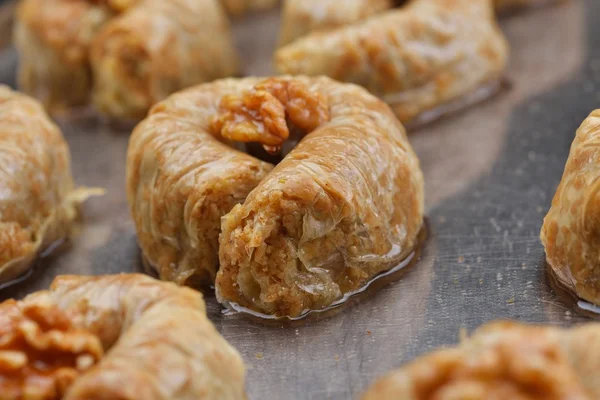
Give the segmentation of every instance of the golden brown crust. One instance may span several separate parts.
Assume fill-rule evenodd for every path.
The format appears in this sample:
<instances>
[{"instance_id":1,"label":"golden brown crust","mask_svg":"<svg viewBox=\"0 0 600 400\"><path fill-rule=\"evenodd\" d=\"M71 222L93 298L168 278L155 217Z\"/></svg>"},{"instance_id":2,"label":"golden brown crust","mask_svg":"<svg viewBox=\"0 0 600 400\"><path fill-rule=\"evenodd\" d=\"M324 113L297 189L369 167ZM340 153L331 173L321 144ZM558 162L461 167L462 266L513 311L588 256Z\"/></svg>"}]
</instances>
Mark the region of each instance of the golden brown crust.
<instances>
[{"instance_id":1,"label":"golden brown crust","mask_svg":"<svg viewBox=\"0 0 600 400\"><path fill-rule=\"evenodd\" d=\"M9 301L0 306L0 331L6 334L1 339L18 337L25 328L32 330L30 321L35 321L42 331L35 336L26 334L37 340L31 345L42 346L48 344L48 351L65 355L48 361L64 373L52 373L65 396L43 397L44 399L61 398L65 400L96 399L126 400L145 399L161 400L196 399L245 399L243 363L240 356L218 333L207 318L202 297L198 292L136 274L96 277L66 276L57 278L49 291L37 293L18 303ZM6 383L6 377L13 386L19 386L13 375L4 375L2 359L12 347L0 347L0 382ZM30 382L33 389L50 388L50 385L40 386L40 381ZM89 368L102 354L102 345L108 353L94 366ZM16 367L12 374L31 372ZM27 319L14 312L15 308L20 309ZM26 396L12 399L34 399ZM81 355L90 357L81 361ZM29 388L22 384L20 389ZM62 368L64 363L69 369Z\"/></svg>"},{"instance_id":2,"label":"golden brown crust","mask_svg":"<svg viewBox=\"0 0 600 400\"><path fill-rule=\"evenodd\" d=\"M595 304L600 304L600 266L599 261L600 237L598 230L600 219L600 153L597 146L600 141L600 110L595 110L582 124L575 136L560 184L554 196L551 207L545 218L541 233L541 239L546 251L547 260L558 278L580 297Z\"/></svg>"},{"instance_id":3,"label":"golden brown crust","mask_svg":"<svg viewBox=\"0 0 600 400\"><path fill-rule=\"evenodd\" d=\"M238 63L229 29L229 24L218 0L24 0L18 9L15 33L15 43L20 55L19 82L22 89L38 98L53 111L88 103L92 92L95 105L103 112L116 117L142 118L152 104L187 86L238 73Z\"/></svg>"},{"instance_id":4,"label":"golden brown crust","mask_svg":"<svg viewBox=\"0 0 600 400\"><path fill-rule=\"evenodd\" d=\"M286 77L277 79L297 81L324 98L329 107L330 119L308 134L260 183L248 196L243 204L235 206L232 211L223 217L219 259L221 264L216 283L218 298L224 302L232 302L264 313L297 317L307 310L323 308L363 285L376 274L396 265L413 250L422 224L423 202L423 183L418 161L409 144L402 127L386 105L357 86L341 84L325 78ZM250 90L251 80L240 81L239 90Z\"/></svg>"},{"instance_id":5,"label":"golden brown crust","mask_svg":"<svg viewBox=\"0 0 600 400\"><path fill-rule=\"evenodd\" d=\"M229 147L210 128L212 118L218 113L221 97L239 92L236 80L226 80L193 88L174 95L154 107L147 118L134 130L129 143L127 161L127 189L129 206L136 225L139 243L150 265L156 269L162 279L193 285L213 283L216 275L218 263L218 239L222 216L229 212L234 205L244 201L247 195L272 169L271 165Z\"/></svg>"},{"instance_id":6,"label":"golden brown crust","mask_svg":"<svg viewBox=\"0 0 600 400\"><path fill-rule=\"evenodd\" d=\"M22 0L19 5L16 17L15 30L15 43L20 59L18 77L20 89L33 96L53 111L60 111L69 107L83 105L89 101L92 82L88 56L89 48L93 38L100 28L110 17L111 13L107 9L83 0Z\"/></svg>"},{"instance_id":7,"label":"golden brown crust","mask_svg":"<svg viewBox=\"0 0 600 400\"><path fill-rule=\"evenodd\" d=\"M280 73L315 75L326 75L338 80L360 84L389 103L401 121L408 122L427 112L473 92L477 89L500 79L506 67L508 54L508 46L503 35L496 24L491 0L414 0L403 8L386 12L362 22L328 32L311 34L279 49L275 55L276 68Z\"/></svg>"},{"instance_id":8,"label":"golden brown crust","mask_svg":"<svg viewBox=\"0 0 600 400\"><path fill-rule=\"evenodd\" d=\"M71 173L69 148L57 126L50 120L39 103L4 86L0 86L0 183L3 193L0 203L0 283L14 278L26 271L37 254L54 242L68 236L80 202L87 197L87 191L74 189Z\"/></svg>"},{"instance_id":9,"label":"golden brown crust","mask_svg":"<svg viewBox=\"0 0 600 400\"><path fill-rule=\"evenodd\" d=\"M123 117L143 118L150 107L170 94L189 86L227 76L235 75L238 71L238 64L227 18L216 0L146 0L138 6L111 20L94 39L91 51L91 61L94 73L94 103L99 110L112 116Z\"/></svg>"},{"instance_id":10,"label":"golden brown crust","mask_svg":"<svg viewBox=\"0 0 600 400\"><path fill-rule=\"evenodd\" d=\"M326 78L280 77L262 81L256 78L223 80L182 91L154 107L149 117L136 128L130 140L127 165L128 199L144 255L162 278L184 284L212 282L217 269L217 251L220 247L221 270L216 284L220 298L272 314L296 316L306 309L326 307L345 293L355 290L376 274L397 264L414 249L423 218L423 183L418 161L399 123L386 105L356 86L340 84ZM290 128L281 117L265 125L260 102L267 98L270 108L283 113L296 132L308 136L271 172L272 166L231 148L221 131L229 116L258 129L242 139L278 138L277 147ZM233 123L229 137L240 139ZM252 113L244 107L244 99L251 102ZM266 96L254 96L261 91Z\"/></svg>"},{"instance_id":11,"label":"golden brown crust","mask_svg":"<svg viewBox=\"0 0 600 400\"><path fill-rule=\"evenodd\" d=\"M448 400L468 399L475 400L499 400L504 399L527 400L589 400L597 398L600 394L597 378L598 356L589 351L590 340L597 339L600 334L600 326L596 324L570 330L560 330L555 328L529 326L506 322L496 322L482 328L457 348L438 351L418 359L381 379L370 388L364 396L364 400L378 400L395 399L418 400L425 399Z\"/></svg>"},{"instance_id":12,"label":"golden brown crust","mask_svg":"<svg viewBox=\"0 0 600 400\"><path fill-rule=\"evenodd\" d=\"M280 38L280 46L286 45L310 32L317 31L324 31L329 30L356 22L377 13L390 8L394 5L392 0L345 0L342 5L339 0L286 0L283 5Z\"/></svg>"}]
</instances>

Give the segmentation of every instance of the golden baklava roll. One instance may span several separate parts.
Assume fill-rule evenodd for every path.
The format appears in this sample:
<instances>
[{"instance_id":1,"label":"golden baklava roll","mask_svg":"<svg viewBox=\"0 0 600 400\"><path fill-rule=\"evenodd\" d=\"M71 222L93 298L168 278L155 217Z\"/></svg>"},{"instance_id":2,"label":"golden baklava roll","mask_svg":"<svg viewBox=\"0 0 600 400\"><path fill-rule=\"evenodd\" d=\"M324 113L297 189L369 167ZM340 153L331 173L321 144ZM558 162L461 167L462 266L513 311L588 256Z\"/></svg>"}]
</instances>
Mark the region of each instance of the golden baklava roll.
<instances>
[{"instance_id":1,"label":"golden baklava roll","mask_svg":"<svg viewBox=\"0 0 600 400\"><path fill-rule=\"evenodd\" d=\"M56 278L49 291L37 292L20 301L8 300L0 304L0 392L3 399L34 399L57 400L109 399L130 400L144 399L163 400L205 399L210 400L245 400L245 369L239 353L222 338L206 316L205 307L201 294L191 289L178 287L172 283L160 282L144 275L122 275L96 277L64 276Z\"/></svg>"},{"instance_id":2,"label":"golden baklava roll","mask_svg":"<svg viewBox=\"0 0 600 400\"><path fill-rule=\"evenodd\" d=\"M225 135L236 140L261 140L267 149L280 147L292 132L305 136L241 203L223 217L219 251L220 267L216 282L217 298L224 303L232 303L263 313L279 316L299 317L307 310L324 308L363 286L376 275L397 265L414 250L423 221L423 179L418 159L408 141L403 127L386 105L358 86L339 83L327 78L281 77L256 83L250 80L240 81L236 96L225 98L215 125Z\"/></svg>"},{"instance_id":3,"label":"golden baklava roll","mask_svg":"<svg viewBox=\"0 0 600 400\"><path fill-rule=\"evenodd\" d=\"M220 135L215 134L211 128L212 117L217 113L221 98L238 90L238 83L232 79L212 84L206 84L174 95L154 107L147 118L136 127L130 139L127 158L127 193L130 210L136 225L138 240L147 263L158 272L160 278L181 284L196 285L213 284L218 266L218 240L222 216L229 212L234 205L244 201L247 195L272 170L272 165L257 159L228 146Z\"/></svg>"},{"instance_id":4,"label":"golden baklava roll","mask_svg":"<svg viewBox=\"0 0 600 400\"><path fill-rule=\"evenodd\" d=\"M38 254L52 244L68 236L77 213L77 207L91 192L85 189L75 189L71 173L69 148L59 129L48 117L38 102L26 96L13 91L5 86L0 86L0 185L2 189L0 199L0 283L13 279L27 271Z\"/></svg>"},{"instance_id":5,"label":"golden baklava roll","mask_svg":"<svg viewBox=\"0 0 600 400\"><path fill-rule=\"evenodd\" d=\"M418 160L406 138L403 128L386 105L357 86L337 83L327 78L287 77L262 80L256 78L222 80L183 91L156 105L147 118L133 132L128 150L127 169L128 199L144 256L162 278L182 284L211 283L221 260L216 285L219 300L271 314L298 316L308 309L320 309L361 287L377 274L397 265L414 250L423 220L423 179ZM294 138L303 137L302 141L276 167L235 149L242 143L259 142L268 152L277 152Z\"/></svg>"},{"instance_id":6,"label":"golden baklava roll","mask_svg":"<svg viewBox=\"0 0 600 400\"><path fill-rule=\"evenodd\" d=\"M103 24L111 17L110 9L87 1L73 0L22 0L17 9L14 38L19 57L18 83L21 89L41 101L45 106L53 111L60 111L70 107L88 104L92 87L92 80L88 54L90 45L95 35Z\"/></svg>"},{"instance_id":7,"label":"golden baklava roll","mask_svg":"<svg viewBox=\"0 0 600 400\"><path fill-rule=\"evenodd\" d=\"M471 337L455 348L440 350L422 357L391 373L374 384L361 399L366 400L393 400L397 399L416 400L456 400L460 399L479 400L513 399L526 400L591 400L600 398L600 325L593 323L569 329L560 329L553 327L530 326L509 322L495 322L482 327Z\"/></svg>"},{"instance_id":8,"label":"golden baklava roll","mask_svg":"<svg viewBox=\"0 0 600 400\"><path fill-rule=\"evenodd\" d=\"M283 6L280 39L280 45L285 45L302 36L313 31L325 31L359 21L381 11L391 8L393 5L393 0L348 0L341 2L338 0L285 0Z\"/></svg>"},{"instance_id":9,"label":"golden baklava roll","mask_svg":"<svg viewBox=\"0 0 600 400\"><path fill-rule=\"evenodd\" d=\"M600 223L600 110L595 110L580 126L573 141L562 178L552 201L552 205L544 220L541 232L541 239L546 251L546 258L555 275L562 284L582 298L600 306Z\"/></svg>"},{"instance_id":10,"label":"golden baklava roll","mask_svg":"<svg viewBox=\"0 0 600 400\"><path fill-rule=\"evenodd\" d=\"M402 8L386 12L362 22L328 32L311 34L279 49L275 56L276 69L281 73L315 75L326 75L338 80L360 84L387 102L403 122L431 119L450 103L474 93L480 88L497 84L507 67L508 45L496 22L491 0L413 0Z\"/></svg>"},{"instance_id":11,"label":"golden baklava roll","mask_svg":"<svg viewBox=\"0 0 600 400\"><path fill-rule=\"evenodd\" d=\"M227 18L217 0L145 0L109 22L94 39L91 51L91 60L94 77L94 103L100 111L112 116L138 118L144 117L150 107L170 94L191 85L213 80L217 78L235 75L238 71L238 63Z\"/></svg>"},{"instance_id":12,"label":"golden baklava roll","mask_svg":"<svg viewBox=\"0 0 600 400\"><path fill-rule=\"evenodd\" d=\"M247 12L260 11L265 10L276 7L279 3L279 0L221 0L226 9L228 13L238 16Z\"/></svg>"}]
</instances>

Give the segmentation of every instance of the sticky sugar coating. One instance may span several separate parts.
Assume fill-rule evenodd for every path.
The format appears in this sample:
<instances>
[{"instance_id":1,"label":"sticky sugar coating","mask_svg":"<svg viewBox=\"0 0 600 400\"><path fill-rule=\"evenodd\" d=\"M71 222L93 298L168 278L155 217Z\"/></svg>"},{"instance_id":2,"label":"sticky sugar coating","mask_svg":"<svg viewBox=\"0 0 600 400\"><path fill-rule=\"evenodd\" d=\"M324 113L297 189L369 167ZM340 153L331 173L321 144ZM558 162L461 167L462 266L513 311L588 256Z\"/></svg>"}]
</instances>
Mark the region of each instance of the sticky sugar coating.
<instances>
[{"instance_id":1,"label":"sticky sugar coating","mask_svg":"<svg viewBox=\"0 0 600 400\"><path fill-rule=\"evenodd\" d=\"M498 82L506 69L508 56L508 45L495 20L494 9L491 0L413 0L403 7L385 12L360 22L329 31L309 34L279 49L275 54L274 64L279 72L288 74L325 75L340 81L356 83L366 88L389 104L402 122L411 122L437 111L457 100Z\"/></svg>"},{"instance_id":2,"label":"sticky sugar coating","mask_svg":"<svg viewBox=\"0 0 600 400\"><path fill-rule=\"evenodd\" d=\"M580 126L572 143L562 178L552 201L552 205L545 218L541 232L541 239L546 251L546 256L548 263L559 280L580 297L594 304L600 305L600 267L598 226L600 221L600 152L597 147L600 142L600 110L594 110Z\"/></svg>"},{"instance_id":3,"label":"sticky sugar coating","mask_svg":"<svg viewBox=\"0 0 600 400\"><path fill-rule=\"evenodd\" d=\"M207 318L201 294L191 289L178 287L171 283L157 281L147 276L124 274L98 277L66 276L56 278L50 290L35 293L18 302L8 300L0 305L0 389L4 400L30 399L61 400L106 399L133 400L139 399L172 400L196 398L237 400L246 399L244 384L245 370L240 355L219 334Z\"/></svg>"},{"instance_id":4,"label":"sticky sugar coating","mask_svg":"<svg viewBox=\"0 0 600 400\"><path fill-rule=\"evenodd\" d=\"M220 268L215 282L219 301L230 302L267 314L296 317L308 310L323 308L364 285L373 276L396 265L414 250L423 218L423 182L418 160L409 144L402 126L386 105L357 86L338 83L326 78L285 77L268 80L293 86L299 82L306 86L305 95L318 94L322 101L306 100L314 108L305 115L320 115L317 109L326 104L329 117L311 130L300 130L304 136L297 145L258 185L241 204L237 205L222 219L219 252ZM242 126L252 125L253 117L248 115ZM303 125L291 119L287 123L297 127ZM245 92L252 98L254 89L249 87ZM285 130L286 126L278 126L274 131Z\"/></svg>"},{"instance_id":5,"label":"sticky sugar coating","mask_svg":"<svg viewBox=\"0 0 600 400\"><path fill-rule=\"evenodd\" d=\"M366 400L390 400L395 399L418 400L434 399L439 400L499 400L504 399L527 400L562 400L566 399L589 400L600 398L600 388L598 374L600 364L598 360L600 324L589 324L566 330L550 327L530 326L509 322L493 322L479 329L473 336L454 348L437 351L419 358L382 378L369 388L361 399Z\"/></svg>"},{"instance_id":6,"label":"sticky sugar coating","mask_svg":"<svg viewBox=\"0 0 600 400\"><path fill-rule=\"evenodd\" d=\"M391 0L346 0L342 3L337 0L286 0L283 5L281 27L279 43L282 46L288 44L297 39L311 32L318 31L327 31L365 19L377 13L391 8L394 2Z\"/></svg>"},{"instance_id":7,"label":"sticky sugar coating","mask_svg":"<svg viewBox=\"0 0 600 400\"><path fill-rule=\"evenodd\" d=\"M38 102L5 86L0 86L0 185L2 192L0 199L0 282L5 282L15 278L27 271L31 266L38 254L55 242L68 237L77 216L79 204L92 194L98 194L98 191L81 188L75 189L71 172L69 148L58 127L52 122Z\"/></svg>"},{"instance_id":8,"label":"sticky sugar coating","mask_svg":"<svg viewBox=\"0 0 600 400\"><path fill-rule=\"evenodd\" d=\"M358 86L338 83L329 79L286 76L266 79L255 78L223 80L185 90L156 105L148 117L133 132L128 150L127 169L128 200L144 256L162 279L190 285L211 284L215 279L219 299L271 314L297 316L306 310L325 307L349 292L359 288L375 275L396 265L414 250L423 219L423 179L418 160L408 142L402 126L387 106ZM256 142L274 152L289 143L292 132L301 142L275 167L241 151L240 142Z\"/></svg>"},{"instance_id":9,"label":"sticky sugar coating","mask_svg":"<svg viewBox=\"0 0 600 400\"><path fill-rule=\"evenodd\" d=\"M20 56L19 73L20 88L38 99L53 112L93 103L102 113L119 118L142 118L153 104L174 92L189 86L238 73L238 64L227 18L219 0L24 0L19 5L15 27L15 44Z\"/></svg>"}]
</instances>

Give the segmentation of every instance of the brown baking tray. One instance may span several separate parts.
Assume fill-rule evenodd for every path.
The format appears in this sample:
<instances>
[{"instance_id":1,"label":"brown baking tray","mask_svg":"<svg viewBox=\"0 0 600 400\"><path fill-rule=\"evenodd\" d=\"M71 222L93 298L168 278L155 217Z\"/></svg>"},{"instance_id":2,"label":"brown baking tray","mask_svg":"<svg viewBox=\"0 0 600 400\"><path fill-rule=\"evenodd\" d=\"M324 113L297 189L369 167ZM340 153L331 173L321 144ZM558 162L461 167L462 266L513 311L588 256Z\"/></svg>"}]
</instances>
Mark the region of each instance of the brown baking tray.
<instances>
[{"instance_id":1,"label":"brown baking tray","mask_svg":"<svg viewBox=\"0 0 600 400\"><path fill-rule=\"evenodd\" d=\"M544 255L538 232L561 174L576 129L591 110L600 105L600 0L573 0L568 3L502 18L501 24L512 46L512 58L507 77L510 87L484 103L414 131L410 137L421 160L425 175L429 237L419 262L392 283L327 317L291 324L276 322L267 324L246 318L225 316L211 294L206 294L210 317L225 338L241 351L248 366L247 388L251 399L355 399L375 378L409 360L436 347L456 343L461 329L471 330L489 320L507 318L528 322L570 325L589 319L577 311L573 303L553 291L545 270ZM40 261L33 273L22 282L0 290L0 298L19 297L46 287L57 274L103 274L143 270L124 190L125 155L130 128L104 124L87 111L80 110L57 120L71 146L74 174L79 185L106 187L108 194L85 203L81 230L59 253ZM276 42L278 25L277 11L234 20L236 37L248 74L267 75L271 70L270 57ZM4 49L0 54L0 81L14 86L16 55L3 34ZM6 33L7 17L0 32Z\"/></svg>"}]
</instances>

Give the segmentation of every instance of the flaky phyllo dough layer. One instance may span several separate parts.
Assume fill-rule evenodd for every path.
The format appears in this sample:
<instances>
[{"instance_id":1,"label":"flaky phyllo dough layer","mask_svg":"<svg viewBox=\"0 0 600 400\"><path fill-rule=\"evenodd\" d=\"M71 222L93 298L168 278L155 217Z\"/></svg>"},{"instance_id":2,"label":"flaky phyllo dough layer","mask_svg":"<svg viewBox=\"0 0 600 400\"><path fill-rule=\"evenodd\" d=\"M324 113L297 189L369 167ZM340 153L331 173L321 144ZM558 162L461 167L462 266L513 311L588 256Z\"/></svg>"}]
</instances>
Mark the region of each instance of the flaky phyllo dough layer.
<instances>
[{"instance_id":1,"label":"flaky phyllo dough layer","mask_svg":"<svg viewBox=\"0 0 600 400\"><path fill-rule=\"evenodd\" d=\"M3 400L79 400L88 399L135 400L144 399L163 400L196 399L219 400L245 400L245 370L240 355L220 336L206 316L203 298L198 292L144 276L134 274L97 277L65 276L56 279L49 290L35 293L20 301L8 300L0 305L0 395Z\"/></svg>"},{"instance_id":2,"label":"flaky phyllo dough layer","mask_svg":"<svg viewBox=\"0 0 600 400\"><path fill-rule=\"evenodd\" d=\"M506 41L495 20L492 0L413 0L403 7L379 14L360 22L329 31L313 33L294 41L278 50L275 55L275 66L279 72L288 74L325 75L341 81L360 84L389 104L403 123L418 119L430 119L454 101L476 93L479 89L497 84L506 70L509 49Z\"/></svg>"},{"instance_id":3,"label":"flaky phyllo dough layer","mask_svg":"<svg viewBox=\"0 0 600 400\"><path fill-rule=\"evenodd\" d=\"M219 0L22 0L18 10L15 31L15 43L20 56L19 83L22 89L38 98L52 110L87 104L91 99L99 110L111 116L141 118L154 103L185 87L238 73L238 64L227 19Z\"/></svg>"},{"instance_id":4,"label":"flaky phyllo dough layer","mask_svg":"<svg viewBox=\"0 0 600 400\"><path fill-rule=\"evenodd\" d=\"M457 347L438 351L422 357L391 373L372 386L364 396L362 400L427 400L431 399L445 400L592 400L600 398L600 357L600 324L590 324L566 330L549 327L528 326L509 322L495 322L480 328L473 336Z\"/></svg>"},{"instance_id":5,"label":"flaky phyllo dough layer","mask_svg":"<svg viewBox=\"0 0 600 400\"><path fill-rule=\"evenodd\" d=\"M338 0L286 0L283 4L280 38L280 45L285 45L311 32L318 31L326 31L353 23L366 18L372 15L392 7L394 3L393 0L346 0L342 3Z\"/></svg>"},{"instance_id":6,"label":"flaky phyllo dough layer","mask_svg":"<svg viewBox=\"0 0 600 400\"><path fill-rule=\"evenodd\" d=\"M257 79L225 80L193 88L172 96L152 109L148 118L135 128L130 141L127 164L128 199L144 255L162 278L182 284L209 283L215 279L219 299L271 314L297 316L307 310L325 308L345 294L359 288L375 275L396 265L414 250L423 219L423 179L418 160L407 140L403 127L386 105L357 86L337 83L327 78L282 77L263 80ZM294 135L304 138L276 167L231 147L236 142L257 142L273 153L285 146Z\"/></svg>"},{"instance_id":7,"label":"flaky phyllo dough layer","mask_svg":"<svg viewBox=\"0 0 600 400\"><path fill-rule=\"evenodd\" d=\"M48 117L38 102L24 95L14 92L4 85L0 88L0 283L18 277L29 268L37 255L51 244L67 237L70 233L73 221L77 215L77 207L86 198L97 191L86 189L75 189L71 173L69 148L59 129Z\"/></svg>"},{"instance_id":8,"label":"flaky phyllo dough layer","mask_svg":"<svg viewBox=\"0 0 600 400\"><path fill-rule=\"evenodd\" d=\"M580 297L600 306L600 156L600 110L596 110L586 119L576 133L564 171L562 179L553 198L552 205L544 220L541 236L546 252L547 261L558 279Z\"/></svg>"}]
</instances>

